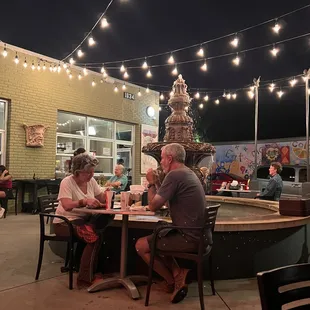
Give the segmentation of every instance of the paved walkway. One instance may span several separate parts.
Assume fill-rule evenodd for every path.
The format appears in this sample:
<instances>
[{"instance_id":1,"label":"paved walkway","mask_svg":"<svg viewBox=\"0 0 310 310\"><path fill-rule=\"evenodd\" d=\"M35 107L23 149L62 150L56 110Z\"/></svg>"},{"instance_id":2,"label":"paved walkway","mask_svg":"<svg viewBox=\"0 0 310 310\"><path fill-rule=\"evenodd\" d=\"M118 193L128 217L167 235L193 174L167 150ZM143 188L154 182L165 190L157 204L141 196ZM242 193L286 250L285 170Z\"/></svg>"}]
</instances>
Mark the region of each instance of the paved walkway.
<instances>
[{"instance_id":1,"label":"paved walkway","mask_svg":"<svg viewBox=\"0 0 310 310\"><path fill-rule=\"evenodd\" d=\"M129 298L125 289L120 288L91 294L84 290L74 288L71 292L68 288L68 276L60 273L60 268L63 264L63 260L51 252L48 245L46 244L43 262L39 281L35 283L34 279L38 255L39 235L39 220L37 215L19 214L17 216L9 214L6 219L0 219L0 309L13 310L21 309L25 310L62 309L86 310L113 309L144 309L145 286L140 287L142 299L134 301ZM239 280L216 281L215 285L217 294L212 297L209 283L205 282L205 301L206 309L234 309L238 310L247 309L261 309L255 278ZM169 295L162 292L155 284L152 288L149 309L200 309L197 286L196 282L189 286L188 297L181 303L174 305L169 302Z\"/></svg>"}]
</instances>

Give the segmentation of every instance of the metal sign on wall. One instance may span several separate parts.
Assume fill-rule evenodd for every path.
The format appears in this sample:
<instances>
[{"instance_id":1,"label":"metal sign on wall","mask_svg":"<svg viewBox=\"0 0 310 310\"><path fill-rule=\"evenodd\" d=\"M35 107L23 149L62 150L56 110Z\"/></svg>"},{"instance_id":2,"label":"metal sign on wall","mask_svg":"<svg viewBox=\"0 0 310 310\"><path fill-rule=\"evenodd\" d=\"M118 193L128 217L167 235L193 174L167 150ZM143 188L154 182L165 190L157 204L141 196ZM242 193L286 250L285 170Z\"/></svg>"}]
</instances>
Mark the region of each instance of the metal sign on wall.
<instances>
[{"instance_id":1,"label":"metal sign on wall","mask_svg":"<svg viewBox=\"0 0 310 310\"><path fill-rule=\"evenodd\" d=\"M135 95L127 92L122 93L124 94L124 98L130 100L135 100Z\"/></svg>"}]
</instances>

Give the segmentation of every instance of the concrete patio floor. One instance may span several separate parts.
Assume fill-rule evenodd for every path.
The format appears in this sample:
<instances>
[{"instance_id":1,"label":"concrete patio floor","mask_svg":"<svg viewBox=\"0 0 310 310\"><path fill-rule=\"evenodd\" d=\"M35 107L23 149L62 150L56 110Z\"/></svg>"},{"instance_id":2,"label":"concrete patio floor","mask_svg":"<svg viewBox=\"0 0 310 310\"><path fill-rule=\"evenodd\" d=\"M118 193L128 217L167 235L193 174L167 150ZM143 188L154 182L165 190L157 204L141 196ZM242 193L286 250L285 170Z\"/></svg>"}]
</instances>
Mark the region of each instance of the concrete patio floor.
<instances>
[{"instance_id":1,"label":"concrete patio floor","mask_svg":"<svg viewBox=\"0 0 310 310\"><path fill-rule=\"evenodd\" d=\"M68 288L68 275L60 273L60 268L63 264L63 260L57 256L46 246L39 282L34 280L38 255L39 235L39 220L37 215L20 214L16 215L9 214L6 219L0 219L0 238L1 242L0 253L0 309L16 310L20 309L27 310L33 309L37 310L50 309L73 309L77 310L98 309L145 309L144 301L146 286L139 287L142 298L138 300L131 300L128 296L126 290L122 288L114 289L90 294L85 290L79 290L74 288L71 292ZM206 309L261 309L259 297L256 283L256 279L242 279L238 280L215 281L216 295L212 296L209 283L205 282L205 303ZM157 285L153 285L151 293L149 309L200 309L197 286L197 282L189 285L189 292L187 298L179 304L174 305L169 302L169 295L160 291Z\"/></svg>"}]
</instances>

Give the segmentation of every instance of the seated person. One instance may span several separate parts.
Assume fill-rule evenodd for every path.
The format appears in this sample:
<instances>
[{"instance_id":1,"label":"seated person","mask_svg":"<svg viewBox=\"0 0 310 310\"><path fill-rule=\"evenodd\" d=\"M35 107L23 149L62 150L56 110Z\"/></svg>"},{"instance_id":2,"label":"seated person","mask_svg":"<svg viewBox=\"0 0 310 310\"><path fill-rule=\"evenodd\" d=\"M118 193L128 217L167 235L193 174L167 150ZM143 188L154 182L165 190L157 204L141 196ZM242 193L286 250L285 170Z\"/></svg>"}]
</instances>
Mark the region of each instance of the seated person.
<instances>
[{"instance_id":1,"label":"seated person","mask_svg":"<svg viewBox=\"0 0 310 310\"><path fill-rule=\"evenodd\" d=\"M56 210L56 215L64 216L72 223L75 235L82 241L86 243L82 256L77 281L78 287L89 286L95 279L94 273L96 272L96 267L100 248L102 241L102 232L113 219L113 216L101 214L97 215L91 215L73 212L77 208L88 206L92 208L100 208L106 200L106 193L102 191L93 176L95 167L98 165L99 161L85 153L74 156L72 163L72 175L68 176L62 180L58 196L59 204ZM55 234L61 236L69 236L69 229L65 222L60 219L56 218L53 220Z\"/></svg>"},{"instance_id":2,"label":"seated person","mask_svg":"<svg viewBox=\"0 0 310 310\"><path fill-rule=\"evenodd\" d=\"M270 176L271 176L268 182L267 186L262 192L257 194L258 195L254 198L260 199L277 201L281 199L280 198L282 192L283 184L281 176L279 174L282 170L282 166L280 163L276 162L272 162L270 165L269 172Z\"/></svg>"},{"instance_id":3,"label":"seated person","mask_svg":"<svg viewBox=\"0 0 310 310\"><path fill-rule=\"evenodd\" d=\"M0 219L5 217L6 210L4 208L0 207ZM5 192L1 191L0 192L0 198L5 198Z\"/></svg>"},{"instance_id":4,"label":"seated person","mask_svg":"<svg viewBox=\"0 0 310 310\"><path fill-rule=\"evenodd\" d=\"M10 175L8 171L4 165L0 165L0 191L2 192L0 196L0 200L1 206L5 211L4 216L5 217L7 210L8 199L14 198L12 191L12 175Z\"/></svg>"},{"instance_id":5,"label":"seated person","mask_svg":"<svg viewBox=\"0 0 310 310\"><path fill-rule=\"evenodd\" d=\"M128 180L127 176L124 175L124 171L125 169L123 165L116 165L115 168L114 173L115 175L110 178L104 186L111 187L113 188L111 189L117 193L121 193L120 192L125 190L126 186L127 186Z\"/></svg>"},{"instance_id":6,"label":"seated person","mask_svg":"<svg viewBox=\"0 0 310 310\"><path fill-rule=\"evenodd\" d=\"M218 196L224 196L233 197L232 192L222 191L220 190L223 189L229 189L231 183L230 182L226 183L228 182L222 182L221 186L217 194L216 192L217 197Z\"/></svg>"}]
</instances>

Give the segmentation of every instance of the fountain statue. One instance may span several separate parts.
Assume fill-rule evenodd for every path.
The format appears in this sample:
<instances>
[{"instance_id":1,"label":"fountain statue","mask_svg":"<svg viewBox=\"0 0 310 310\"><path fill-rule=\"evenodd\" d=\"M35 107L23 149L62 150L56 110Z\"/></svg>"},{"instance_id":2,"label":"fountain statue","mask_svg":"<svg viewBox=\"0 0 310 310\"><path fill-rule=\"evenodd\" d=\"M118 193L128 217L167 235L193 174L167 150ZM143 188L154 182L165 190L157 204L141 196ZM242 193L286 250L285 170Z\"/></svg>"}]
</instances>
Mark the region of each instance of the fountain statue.
<instances>
[{"instance_id":1,"label":"fountain statue","mask_svg":"<svg viewBox=\"0 0 310 310\"><path fill-rule=\"evenodd\" d=\"M191 99L187 91L187 86L183 78L181 74L173 84L172 91L168 104L172 111L172 114L165 120L165 128L166 130L163 142L149 143L142 148L142 152L153 157L160 163L161 157L161 148L165 145L171 143L179 143L185 148L186 154L186 160L185 164L195 172L202 182L204 178L203 174L197 166L204 157L211 156L215 153L215 147L208 143L204 143L194 142L193 133L193 121L186 111L191 103Z\"/></svg>"}]
</instances>

